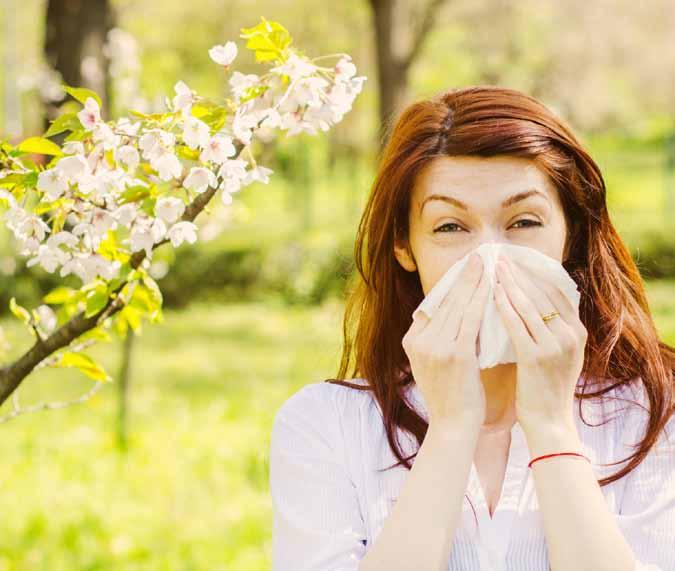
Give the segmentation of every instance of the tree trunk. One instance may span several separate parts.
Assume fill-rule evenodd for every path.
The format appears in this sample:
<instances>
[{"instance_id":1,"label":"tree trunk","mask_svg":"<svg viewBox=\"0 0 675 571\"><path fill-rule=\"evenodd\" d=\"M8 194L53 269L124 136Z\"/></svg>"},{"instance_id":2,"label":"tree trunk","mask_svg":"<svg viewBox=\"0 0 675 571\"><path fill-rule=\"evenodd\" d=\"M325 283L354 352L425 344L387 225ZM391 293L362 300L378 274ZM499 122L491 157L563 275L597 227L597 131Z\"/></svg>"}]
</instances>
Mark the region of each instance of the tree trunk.
<instances>
[{"instance_id":1,"label":"tree trunk","mask_svg":"<svg viewBox=\"0 0 675 571\"><path fill-rule=\"evenodd\" d=\"M408 85L407 70L396 53L394 46L397 36L395 12L399 7L400 3L395 0L371 0L376 49L376 57L379 92L379 126L378 141L381 149L384 145L388 130L405 98Z\"/></svg>"},{"instance_id":2,"label":"tree trunk","mask_svg":"<svg viewBox=\"0 0 675 571\"><path fill-rule=\"evenodd\" d=\"M409 72L411 66L420 54L424 40L433 26L435 18L444 0L427 0L427 4L420 10L416 18L412 19L405 0L370 0L375 37L379 97L379 114L380 124L378 138L380 152L386 143L389 131L408 98Z\"/></svg>"},{"instance_id":3,"label":"tree trunk","mask_svg":"<svg viewBox=\"0 0 675 571\"><path fill-rule=\"evenodd\" d=\"M129 389L131 378L131 365L134 341L136 336L133 330L129 328L126 333L122 347L122 353L119 373L118 378L118 408L117 425L118 447L122 450L126 450L128 445L128 419L129 397L130 393Z\"/></svg>"},{"instance_id":4,"label":"tree trunk","mask_svg":"<svg viewBox=\"0 0 675 571\"><path fill-rule=\"evenodd\" d=\"M108 119L108 108L110 84L107 59L103 54L103 47L106 41L108 31L114 26L114 13L108 0L48 0L45 33L45 56L48 64L61 73L64 83L76 87L86 87L93 90L102 98L102 118ZM58 104L50 103L46 109L45 126L57 116Z\"/></svg>"}]
</instances>

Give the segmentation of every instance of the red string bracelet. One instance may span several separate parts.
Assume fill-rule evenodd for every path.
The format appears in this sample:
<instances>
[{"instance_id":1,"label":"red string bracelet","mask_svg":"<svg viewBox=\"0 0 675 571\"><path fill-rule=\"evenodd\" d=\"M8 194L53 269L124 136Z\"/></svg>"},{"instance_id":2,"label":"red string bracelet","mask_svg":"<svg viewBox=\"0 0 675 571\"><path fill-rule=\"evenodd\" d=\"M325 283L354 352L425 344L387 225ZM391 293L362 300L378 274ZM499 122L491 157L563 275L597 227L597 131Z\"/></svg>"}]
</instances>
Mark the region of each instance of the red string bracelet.
<instances>
[{"instance_id":1,"label":"red string bracelet","mask_svg":"<svg viewBox=\"0 0 675 571\"><path fill-rule=\"evenodd\" d=\"M590 459L586 456L582 454L573 452L562 452L560 453L556 453L544 455L535 458L529 462L528 467L529 469L533 463L539 460L547 458L556 456L569 455L579 456L584 458L590 463Z\"/></svg>"}]
</instances>

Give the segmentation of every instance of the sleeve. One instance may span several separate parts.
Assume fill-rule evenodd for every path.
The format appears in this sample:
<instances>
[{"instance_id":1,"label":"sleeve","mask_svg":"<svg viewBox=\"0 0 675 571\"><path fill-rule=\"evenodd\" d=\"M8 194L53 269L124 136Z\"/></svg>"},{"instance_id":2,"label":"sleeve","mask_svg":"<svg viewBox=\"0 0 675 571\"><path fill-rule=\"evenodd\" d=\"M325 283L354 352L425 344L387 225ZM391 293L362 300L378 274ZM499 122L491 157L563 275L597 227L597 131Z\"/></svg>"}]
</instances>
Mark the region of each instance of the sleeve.
<instances>
[{"instance_id":1,"label":"sleeve","mask_svg":"<svg viewBox=\"0 0 675 571\"><path fill-rule=\"evenodd\" d=\"M632 548L637 561L635 571L675 571L675 415L668 422L654 445L640 464L627 475L622 499L617 517L618 525ZM643 437L645 427L644 422L636 422L641 431L634 433L632 444L637 444ZM620 457L625 458L634 449L626 449L628 453Z\"/></svg>"},{"instance_id":2,"label":"sleeve","mask_svg":"<svg viewBox=\"0 0 675 571\"><path fill-rule=\"evenodd\" d=\"M269 476L273 510L272 551L272 571L358 571L358 563L365 554L366 534L354 484L347 470L340 422L332 392L333 386L320 382L305 386L286 400L276 413L271 430Z\"/></svg>"}]
</instances>

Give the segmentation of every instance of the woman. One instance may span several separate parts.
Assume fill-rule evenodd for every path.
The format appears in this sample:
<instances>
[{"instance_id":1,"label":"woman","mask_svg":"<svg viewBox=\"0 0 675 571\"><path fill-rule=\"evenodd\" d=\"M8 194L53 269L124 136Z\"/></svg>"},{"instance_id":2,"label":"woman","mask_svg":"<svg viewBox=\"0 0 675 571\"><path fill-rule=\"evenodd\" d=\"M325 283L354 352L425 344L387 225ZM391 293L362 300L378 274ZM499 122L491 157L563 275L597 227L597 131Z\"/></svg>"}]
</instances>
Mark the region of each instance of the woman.
<instances>
[{"instance_id":1,"label":"woman","mask_svg":"<svg viewBox=\"0 0 675 571\"><path fill-rule=\"evenodd\" d=\"M466 570L560 571L675 570L675 446L672 442L674 349L658 339L637 268L609 219L603 178L597 166L568 127L539 101L512 89L475 85L411 104L400 116L385 148L356 239L357 286L350 292L345 315L343 359L336 379L307 384L284 402L274 418L270 454L270 486L274 506L273 566L276 571ZM480 264L467 264L432 319L412 322L412 312L450 266L483 243L494 241L532 247L559 261L577 284L581 295L578 310L553 282L507 259L492 293L517 354L517 362L477 369L476 339L489 288Z\"/></svg>"}]
</instances>

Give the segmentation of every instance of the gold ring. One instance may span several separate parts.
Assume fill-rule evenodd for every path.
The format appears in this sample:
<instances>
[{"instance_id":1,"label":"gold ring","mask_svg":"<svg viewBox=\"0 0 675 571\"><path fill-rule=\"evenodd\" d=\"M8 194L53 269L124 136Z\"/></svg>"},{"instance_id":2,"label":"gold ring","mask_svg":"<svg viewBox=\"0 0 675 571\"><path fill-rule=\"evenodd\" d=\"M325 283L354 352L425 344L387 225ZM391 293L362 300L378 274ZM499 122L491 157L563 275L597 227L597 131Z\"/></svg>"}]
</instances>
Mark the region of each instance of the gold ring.
<instances>
[{"instance_id":1,"label":"gold ring","mask_svg":"<svg viewBox=\"0 0 675 571\"><path fill-rule=\"evenodd\" d=\"M559 312L555 311L548 314L542 315L542 318L544 322L546 322L555 318L555 317L560 315Z\"/></svg>"}]
</instances>

